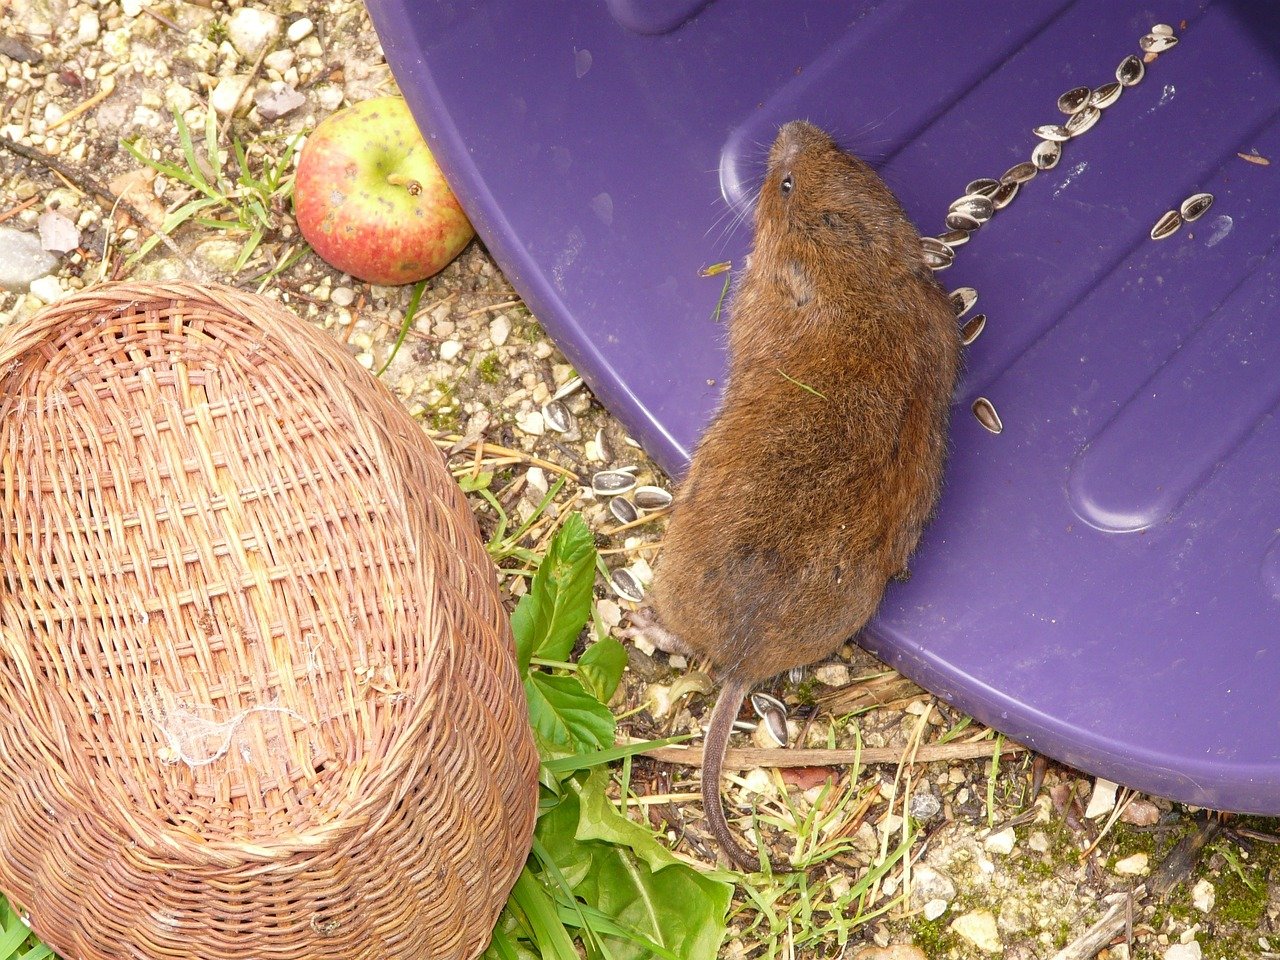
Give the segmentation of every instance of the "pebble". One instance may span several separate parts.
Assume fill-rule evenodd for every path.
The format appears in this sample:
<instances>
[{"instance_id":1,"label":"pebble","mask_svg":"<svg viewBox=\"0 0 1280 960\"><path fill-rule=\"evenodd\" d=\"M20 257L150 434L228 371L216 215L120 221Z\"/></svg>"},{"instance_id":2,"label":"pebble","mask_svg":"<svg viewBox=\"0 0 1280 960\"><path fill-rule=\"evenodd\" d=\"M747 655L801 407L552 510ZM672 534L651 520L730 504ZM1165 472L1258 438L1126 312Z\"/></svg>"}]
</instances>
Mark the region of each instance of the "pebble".
<instances>
[{"instance_id":1,"label":"pebble","mask_svg":"<svg viewBox=\"0 0 1280 960\"><path fill-rule=\"evenodd\" d=\"M1132 825L1143 826L1153 826L1159 821L1161 813L1159 808L1151 801L1136 799L1126 807L1120 817L1121 821Z\"/></svg>"},{"instance_id":2,"label":"pebble","mask_svg":"<svg viewBox=\"0 0 1280 960\"><path fill-rule=\"evenodd\" d=\"M1118 787L1115 783L1099 778L1095 782L1085 813L1087 819L1098 818L1110 812L1115 807L1115 798Z\"/></svg>"},{"instance_id":3,"label":"pebble","mask_svg":"<svg viewBox=\"0 0 1280 960\"><path fill-rule=\"evenodd\" d=\"M1147 874L1149 858L1147 853L1139 852L1117 861L1114 866L1114 872L1119 875L1128 876L1135 876Z\"/></svg>"},{"instance_id":4,"label":"pebble","mask_svg":"<svg viewBox=\"0 0 1280 960\"><path fill-rule=\"evenodd\" d=\"M1010 827L986 838L984 842L984 848L988 851L996 854L1005 855L1012 853L1016 842L1014 828Z\"/></svg>"},{"instance_id":5,"label":"pebble","mask_svg":"<svg viewBox=\"0 0 1280 960\"><path fill-rule=\"evenodd\" d=\"M940 900L947 904L954 899L957 891L954 882L945 874L926 864L919 864L912 869L911 897L913 905L919 906L934 900Z\"/></svg>"},{"instance_id":6,"label":"pebble","mask_svg":"<svg viewBox=\"0 0 1280 960\"><path fill-rule=\"evenodd\" d=\"M825 685L835 687L847 685L851 678L849 668L843 664L824 664L813 669L813 675L817 681Z\"/></svg>"},{"instance_id":7,"label":"pebble","mask_svg":"<svg viewBox=\"0 0 1280 960\"><path fill-rule=\"evenodd\" d=\"M270 121L278 119L305 105L306 97L291 86L280 81L273 81L267 88L256 91L253 98L260 116L265 120Z\"/></svg>"},{"instance_id":8,"label":"pebble","mask_svg":"<svg viewBox=\"0 0 1280 960\"><path fill-rule=\"evenodd\" d=\"M1193 887L1191 893L1191 901L1195 908L1206 914L1212 911L1216 902L1216 892L1214 886L1208 879L1202 878Z\"/></svg>"},{"instance_id":9,"label":"pebble","mask_svg":"<svg viewBox=\"0 0 1280 960\"><path fill-rule=\"evenodd\" d=\"M1003 945L998 934L995 917L988 911L980 910L964 914L954 920L950 928L956 935L972 944L984 952L998 953L1003 951Z\"/></svg>"},{"instance_id":10,"label":"pebble","mask_svg":"<svg viewBox=\"0 0 1280 960\"><path fill-rule=\"evenodd\" d=\"M249 82L249 77L245 75L232 75L221 78L210 95L209 102L219 116L229 117L240 101L241 95Z\"/></svg>"},{"instance_id":11,"label":"pebble","mask_svg":"<svg viewBox=\"0 0 1280 960\"><path fill-rule=\"evenodd\" d=\"M264 64L268 70L274 71L281 76L293 66L296 59L294 51L287 49L280 49L268 54L264 59Z\"/></svg>"},{"instance_id":12,"label":"pebble","mask_svg":"<svg viewBox=\"0 0 1280 960\"><path fill-rule=\"evenodd\" d=\"M135 18L141 15L143 8L143 4L142 0L121 0L121 11L123 15L129 18Z\"/></svg>"},{"instance_id":13,"label":"pebble","mask_svg":"<svg viewBox=\"0 0 1280 960\"><path fill-rule=\"evenodd\" d=\"M1047 835L1041 831L1034 831L1028 838L1027 845L1033 851L1039 853L1045 853L1049 851L1050 847L1050 841Z\"/></svg>"},{"instance_id":14,"label":"pebble","mask_svg":"<svg viewBox=\"0 0 1280 960\"><path fill-rule=\"evenodd\" d=\"M56 253L66 253L76 249L80 244L80 231L72 220L56 210L47 210L38 218L38 227L41 245L44 250Z\"/></svg>"},{"instance_id":15,"label":"pebble","mask_svg":"<svg viewBox=\"0 0 1280 960\"><path fill-rule=\"evenodd\" d=\"M100 36L101 28L99 17L94 11L88 11L80 15L77 30L77 41L82 45L87 45L96 42Z\"/></svg>"},{"instance_id":16,"label":"pebble","mask_svg":"<svg viewBox=\"0 0 1280 960\"><path fill-rule=\"evenodd\" d=\"M463 345L460 341L450 339L445 341L440 344L439 353L440 359L447 362L455 359L462 353Z\"/></svg>"},{"instance_id":17,"label":"pebble","mask_svg":"<svg viewBox=\"0 0 1280 960\"><path fill-rule=\"evenodd\" d=\"M1166 950L1163 956L1164 960L1202 960L1202 951L1199 943L1193 940L1189 943L1172 945Z\"/></svg>"},{"instance_id":18,"label":"pebble","mask_svg":"<svg viewBox=\"0 0 1280 960\"><path fill-rule=\"evenodd\" d=\"M43 249L38 235L10 227L0 226L0 289L18 292L26 291L34 281L55 269L58 264L58 258Z\"/></svg>"},{"instance_id":19,"label":"pebble","mask_svg":"<svg viewBox=\"0 0 1280 960\"><path fill-rule=\"evenodd\" d=\"M498 315L489 323L489 333L491 341L494 346L502 346L506 344L509 338L512 327L511 322L505 315Z\"/></svg>"},{"instance_id":20,"label":"pebble","mask_svg":"<svg viewBox=\"0 0 1280 960\"><path fill-rule=\"evenodd\" d=\"M267 47L279 38L282 28L281 18L275 14L255 6L241 6L229 17L226 24L227 36L231 43L242 56L250 60L254 59Z\"/></svg>"},{"instance_id":21,"label":"pebble","mask_svg":"<svg viewBox=\"0 0 1280 960\"><path fill-rule=\"evenodd\" d=\"M882 946L874 945L865 947L854 955L853 960L929 960L920 948L912 944L896 944L894 945Z\"/></svg>"},{"instance_id":22,"label":"pebble","mask_svg":"<svg viewBox=\"0 0 1280 960\"><path fill-rule=\"evenodd\" d=\"M611 599L598 599L596 603L596 612L602 623L611 629L617 627L621 623L622 613L620 605Z\"/></svg>"},{"instance_id":23,"label":"pebble","mask_svg":"<svg viewBox=\"0 0 1280 960\"><path fill-rule=\"evenodd\" d=\"M531 412L517 414L515 419L517 428L527 434L534 436L541 436L545 431L544 419L541 413L537 411L529 411Z\"/></svg>"},{"instance_id":24,"label":"pebble","mask_svg":"<svg viewBox=\"0 0 1280 960\"><path fill-rule=\"evenodd\" d=\"M314 30L314 23L309 17L301 17L291 23L287 30L286 35L288 42L292 44L297 44L305 38L309 36Z\"/></svg>"},{"instance_id":25,"label":"pebble","mask_svg":"<svg viewBox=\"0 0 1280 960\"><path fill-rule=\"evenodd\" d=\"M931 922L939 918L946 910L948 905L946 901L941 899L936 899L926 902L923 908L923 914L926 920Z\"/></svg>"},{"instance_id":26,"label":"pebble","mask_svg":"<svg viewBox=\"0 0 1280 960\"><path fill-rule=\"evenodd\" d=\"M344 286L340 286L333 289L330 295L330 299L332 303L340 307L348 307L355 301L355 291L350 287Z\"/></svg>"},{"instance_id":27,"label":"pebble","mask_svg":"<svg viewBox=\"0 0 1280 960\"><path fill-rule=\"evenodd\" d=\"M46 304L53 303L67 295L57 277L52 275L48 275L37 279L30 283L29 292Z\"/></svg>"},{"instance_id":28,"label":"pebble","mask_svg":"<svg viewBox=\"0 0 1280 960\"><path fill-rule=\"evenodd\" d=\"M938 798L931 793L923 791L917 791L912 794L908 807L909 815L917 821L928 821L937 816L941 811L941 803Z\"/></svg>"}]
</instances>

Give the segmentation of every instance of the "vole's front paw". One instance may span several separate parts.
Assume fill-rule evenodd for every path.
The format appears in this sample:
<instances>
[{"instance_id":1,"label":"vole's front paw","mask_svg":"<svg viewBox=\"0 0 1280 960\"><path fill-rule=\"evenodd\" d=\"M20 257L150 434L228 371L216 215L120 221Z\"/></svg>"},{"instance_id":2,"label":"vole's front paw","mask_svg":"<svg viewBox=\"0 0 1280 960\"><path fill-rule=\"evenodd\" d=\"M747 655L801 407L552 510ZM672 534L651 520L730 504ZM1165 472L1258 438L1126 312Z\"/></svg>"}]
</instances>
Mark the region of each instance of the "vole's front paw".
<instances>
[{"instance_id":1,"label":"vole's front paw","mask_svg":"<svg viewBox=\"0 0 1280 960\"><path fill-rule=\"evenodd\" d=\"M661 626L647 607L630 613L628 626L619 631L620 635L625 638L635 640L639 639L668 654L692 655L692 651L678 636Z\"/></svg>"}]
</instances>

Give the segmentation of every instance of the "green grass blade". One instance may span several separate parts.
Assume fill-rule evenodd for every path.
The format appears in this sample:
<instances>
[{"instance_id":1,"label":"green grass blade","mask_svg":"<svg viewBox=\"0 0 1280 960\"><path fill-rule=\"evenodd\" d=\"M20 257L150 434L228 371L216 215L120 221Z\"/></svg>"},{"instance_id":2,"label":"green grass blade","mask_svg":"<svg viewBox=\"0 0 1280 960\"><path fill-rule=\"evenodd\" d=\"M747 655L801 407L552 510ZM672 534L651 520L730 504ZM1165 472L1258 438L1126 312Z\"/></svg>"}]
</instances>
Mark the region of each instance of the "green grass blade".
<instances>
[{"instance_id":1,"label":"green grass blade","mask_svg":"<svg viewBox=\"0 0 1280 960\"><path fill-rule=\"evenodd\" d=\"M618 746L576 754L548 761L543 765L552 773L559 776L633 756L655 748L679 743L690 739L690 735L681 735L665 739Z\"/></svg>"},{"instance_id":2,"label":"green grass blade","mask_svg":"<svg viewBox=\"0 0 1280 960\"><path fill-rule=\"evenodd\" d=\"M581 960L579 955L567 930L561 921L551 896L526 866L518 877L512 892L512 899L523 913L529 924L537 950L543 960Z\"/></svg>"},{"instance_id":3,"label":"green grass blade","mask_svg":"<svg viewBox=\"0 0 1280 960\"><path fill-rule=\"evenodd\" d=\"M383 374L393 361L405 339L415 316L421 299L425 290L426 280L424 279L416 284L413 290L396 340L390 353L385 361L374 375L379 377Z\"/></svg>"}]
</instances>

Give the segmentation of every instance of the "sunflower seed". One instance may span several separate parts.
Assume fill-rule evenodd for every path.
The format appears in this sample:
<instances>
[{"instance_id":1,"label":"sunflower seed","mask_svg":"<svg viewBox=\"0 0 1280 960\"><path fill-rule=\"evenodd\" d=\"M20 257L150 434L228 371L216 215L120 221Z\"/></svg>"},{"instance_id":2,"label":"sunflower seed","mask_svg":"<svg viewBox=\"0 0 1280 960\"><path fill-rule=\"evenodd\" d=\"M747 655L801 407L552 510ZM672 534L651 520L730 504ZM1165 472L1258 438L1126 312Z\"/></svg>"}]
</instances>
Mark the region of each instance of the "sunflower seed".
<instances>
[{"instance_id":1,"label":"sunflower seed","mask_svg":"<svg viewBox=\"0 0 1280 960\"><path fill-rule=\"evenodd\" d=\"M788 672L788 679L793 684L798 684L804 679L805 667L793 667Z\"/></svg>"},{"instance_id":2,"label":"sunflower seed","mask_svg":"<svg viewBox=\"0 0 1280 960\"><path fill-rule=\"evenodd\" d=\"M1079 112L1088 104L1091 93L1090 88L1082 86L1070 90L1060 95L1057 101L1057 105L1060 111L1069 116Z\"/></svg>"},{"instance_id":3,"label":"sunflower seed","mask_svg":"<svg viewBox=\"0 0 1280 960\"><path fill-rule=\"evenodd\" d=\"M1089 105L1101 109L1105 109L1111 106L1118 100L1123 89L1123 85L1118 81L1111 81L1095 89L1090 97Z\"/></svg>"},{"instance_id":4,"label":"sunflower seed","mask_svg":"<svg viewBox=\"0 0 1280 960\"><path fill-rule=\"evenodd\" d=\"M614 518L620 523L625 525L636 521L639 516L635 506L624 496L619 496L609 500L609 509Z\"/></svg>"},{"instance_id":5,"label":"sunflower seed","mask_svg":"<svg viewBox=\"0 0 1280 960\"><path fill-rule=\"evenodd\" d=\"M959 228L950 230L939 236L940 240L949 247L954 248L963 245L969 241L971 232L977 227L976 221L973 228ZM948 216L948 225L951 221L951 217L958 216L956 213Z\"/></svg>"},{"instance_id":6,"label":"sunflower seed","mask_svg":"<svg viewBox=\"0 0 1280 960\"><path fill-rule=\"evenodd\" d=\"M1003 424L992 403L984 397L978 397L973 403L971 408L978 421L985 429L994 434L1002 433Z\"/></svg>"},{"instance_id":7,"label":"sunflower seed","mask_svg":"<svg viewBox=\"0 0 1280 960\"><path fill-rule=\"evenodd\" d=\"M994 212L994 206L990 197L979 194L967 194L952 202L949 208L949 212L963 214L981 223L985 222L990 219Z\"/></svg>"},{"instance_id":8,"label":"sunflower seed","mask_svg":"<svg viewBox=\"0 0 1280 960\"><path fill-rule=\"evenodd\" d=\"M1142 37L1139 42L1140 47L1144 52L1157 54L1162 53L1170 49L1178 43L1177 37L1153 34L1149 34Z\"/></svg>"},{"instance_id":9,"label":"sunflower seed","mask_svg":"<svg viewBox=\"0 0 1280 960\"><path fill-rule=\"evenodd\" d=\"M758 715L764 722L766 731L778 746L786 746L788 736L785 705L775 698L766 694L758 693L751 696L753 707Z\"/></svg>"},{"instance_id":10,"label":"sunflower seed","mask_svg":"<svg viewBox=\"0 0 1280 960\"><path fill-rule=\"evenodd\" d=\"M1134 55L1129 55L1118 66L1115 73L1116 79L1124 87L1133 87L1143 79L1145 72L1145 67L1141 59Z\"/></svg>"},{"instance_id":11,"label":"sunflower seed","mask_svg":"<svg viewBox=\"0 0 1280 960\"><path fill-rule=\"evenodd\" d=\"M945 269L954 263L954 251L940 240L933 237L921 237L923 259L925 264L935 271Z\"/></svg>"},{"instance_id":12,"label":"sunflower seed","mask_svg":"<svg viewBox=\"0 0 1280 960\"><path fill-rule=\"evenodd\" d=\"M994 206L998 211L1009 205L1017 194L1020 188L1020 184L1013 182L1003 184L993 199Z\"/></svg>"},{"instance_id":13,"label":"sunflower seed","mask_svg":"<svg viewBox=\"0 0 1280 960\"><path fill-rule=\"evenodd\" d=\"M945 221L946 226L952 231L972 231L978 229L981 225L980 221L967 213L959 211L952 211L946 216ZM949 242L943 236L943 242Z\"/></svg>"},{"instance_id":14,"label":"sunflower seed","mask_svg":"<svg viewBox=\"0 0 1280 960\"><path fill-rule=\"evenodd\" d=\"M1170 37L1174 35L1173 27L1167 24L1157 24L1151 27L1150 33L1153 35Z\"/></svg>"},{"instance_id":15,"label":"sunflower seed","mask_svg":"<svg viewBox=\"0 0 1280 960\"><path fill-rule=\"evenodd\" d=\"M643 602L644 596L644 591L638 579L632 571L626 568L617 568L610 574L610 584L615 593L624 599L637 603Z\"/></svg>"},{"instance_id":16,"label":"sunflower seed","mask_svg":"<svg viewBox=\"0 0 1280 960\"><path fill-rule=\"evenodd\" d=\"M557 400L552 400L543 405L542 412L545 424L552 430L562 433L569 433L575 428L575 419L572 414L562 402Z\"/></svg>"},{"instance_id":17,"label":"sunflower seed","mask_svg":"<svg viewBox=\"0 0 1280 960\"><path fill-rule=\"evenodd\" d=\"M583 378L575 376L566 382L554 392L552 400L561 400L570 395L583 386Z\"/></svg>"},{"instance_id":18,"label":"sunflower seed","mask_svg":"<svg viewBox=\"0 0 1280 960\"><path fill-rule=\"evenodd\" d=\"M673 502L673 495L668 491L655 486L639 486L632 492L635 505L645 510L655 510L665 508Z\"/></svg>"},{"instance_id":19,"label":"sunflower seed","mask_svg":"<svg viewBox=\"0 0 1280 960\"><path fill-rule=\"evenodd\" d=\"M1061 143L1054 141L1041 141L1032 152L1031 162L1038 170L1049 170L1056 166L1061 156L1062 148Z\"/></svg>"},{"instance_id":20,"label":"sunflower seed","mask_svg":"<svg viewBox=\"0 0 1280 960\"><path fill-rule=\"evenodd\" d=\"M1160 217L1150 231L1150 239L1157 240L1166 238L1174 234L1180 227L1182 219L1178 211L1170 210Z\"/></svg>"},{"instance_id":21,"label":"sunflower seed","mask_svg":"<svg viewBox=\"0 0 1280 960\"><path fill-rule=\"evenodd\" d=\"M1101 116L1101 111L1096 107L1089 106L1067 120L1065 127L1072 137L1079 136L1091 129L1097 123Z\"/></svg>"},{"instance_id":22,"label":"sunflower seed","mask_svg":"<svg viewBox=\"0 0 1280 960\"><path fill-rule=\"evenodd\" d=\"M592 490L597 494L603 496L612 496L627 493L636 487L636 478L623 470L609 470L599 472L593 475L591 482Z\"/></svg>"},{"instance_id":23,"label":"sunflower seed","mask_svg":"<svg viewBox=\"0 0 1280 960\"><path fill-rule=\"evenodd\" d=\"M978 298L976 290L971 287L961 287L950 293L950 300L957 319L964 316L976 303Z\"/></svg>"},{"instance_id":24,"label":"sunflower seed","mask_svg":"<svg viewBox=\"0 0 1280 960\"><path fill-rule=\"evenodd\" d=\"M967 195L976 194L988 197L992 196L999 186L999 181L989 178L978 178L966 185L964 193Z\"/></svg>"},{"instance_id":25,"label":"sunflower seed","mask_svg":"<svg viewBox=\"0 0 1280 960\"><path fill-rule=\"evenodd\" d=\"M1214 199L1213 195L1208 193L1199 193L1188 198L1181 204L1180 211L1181 220L1186 223L1194 222L1203 216L1210 208Z\"/></svg>"},{"instance_id":26,"label":"sunflower seed","mask_svg":"<svg viewBox=\"0 0 1280 960\"><path fill-rule=\"evenodd\" d=\"M1071 138L1071 134L1066 130L1064 126L1052 124L1046 124L1034 128L1033 132L1035 136L1041 139L1063 142Z\"/></svg>"},{"instance_id":27,"label":"sunflower seed","mask_svg":"<svg viewBox=\"0 0 1280 960\"><path fill-rule=\"evenodd\" d=\"M1029 181L1035 177L1038 169L1032 162L1024 161L1013 166L1007 170L1001 178L1001 184L1014 183L1019 184ZM1043 141L1043 143L1055 143L1052 141Z\"/></svg>"},{"instance_id":28,"label":"sunflower seed","mask_svg":"<svg viewBox=\"0 0 1280 960\"><path fill-rule=\"evenodd\" d=\"M964 324L960 331L961 343L964 347L970 345L978 338L985 328L986 318L985 314L977 314Z\"/></svg>"}]
</instances>

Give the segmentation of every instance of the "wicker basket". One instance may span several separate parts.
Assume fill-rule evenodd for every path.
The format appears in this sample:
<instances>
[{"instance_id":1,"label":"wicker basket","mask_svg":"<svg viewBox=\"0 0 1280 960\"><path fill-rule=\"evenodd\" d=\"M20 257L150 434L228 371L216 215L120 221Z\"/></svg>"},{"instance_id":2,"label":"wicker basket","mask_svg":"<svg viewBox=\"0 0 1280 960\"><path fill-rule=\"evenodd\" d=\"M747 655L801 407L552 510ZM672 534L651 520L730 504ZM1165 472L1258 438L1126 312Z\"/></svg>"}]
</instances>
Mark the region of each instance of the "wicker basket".
<instances>
[{"instance_id":1,"label":"wicker basket","mask_svg":"<svg viewBox=\"0 0 1280 960\"><path fill-rule=\"evenodd\" d=\"M536 759L495 576L466 503L436 452L393 398L337 345L270 301L229 288L175 284L100 286L53 305L0 340L0 887L27 911L34 931L68 958L254 958L470 958L480 953L529 849L536 801Z\"/></svg>"}]
</instances>

